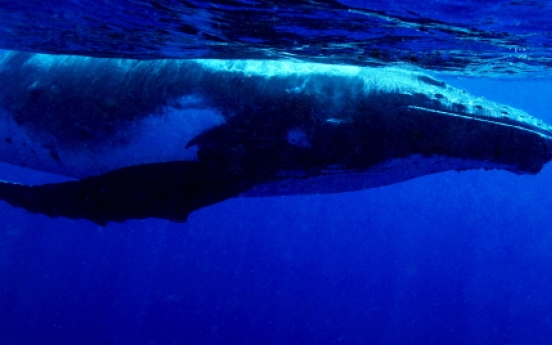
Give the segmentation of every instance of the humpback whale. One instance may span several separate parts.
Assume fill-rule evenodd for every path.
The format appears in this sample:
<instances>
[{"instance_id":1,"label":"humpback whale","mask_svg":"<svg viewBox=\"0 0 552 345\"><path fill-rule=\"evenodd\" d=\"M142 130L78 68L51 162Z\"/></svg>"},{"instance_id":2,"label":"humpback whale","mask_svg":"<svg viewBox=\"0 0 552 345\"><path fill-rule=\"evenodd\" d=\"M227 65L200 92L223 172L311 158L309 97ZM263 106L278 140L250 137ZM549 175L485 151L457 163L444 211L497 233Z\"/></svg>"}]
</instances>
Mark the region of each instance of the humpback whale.
<instances>
[{"instance_id":1,"label":"humpback whale","mask_svg":"<svg viewBox=\"0 0 552 345\"><path fill-rule=\"evenodd\" d=\"M139 60L38 54L10 52L0 59L0 160L12 164L71 177L71 181L56 184L24 185L5 181L0 183L0 199L34 213L90 220L99 224L154 217L183 222L195 210L232 197L345 192L377 187L447 170L503 169L519 174L536 174L552 157L552 127L520 110L468 94L428 75L407 69L359 67L276 60Z\"/></svg>"}]
</instances>

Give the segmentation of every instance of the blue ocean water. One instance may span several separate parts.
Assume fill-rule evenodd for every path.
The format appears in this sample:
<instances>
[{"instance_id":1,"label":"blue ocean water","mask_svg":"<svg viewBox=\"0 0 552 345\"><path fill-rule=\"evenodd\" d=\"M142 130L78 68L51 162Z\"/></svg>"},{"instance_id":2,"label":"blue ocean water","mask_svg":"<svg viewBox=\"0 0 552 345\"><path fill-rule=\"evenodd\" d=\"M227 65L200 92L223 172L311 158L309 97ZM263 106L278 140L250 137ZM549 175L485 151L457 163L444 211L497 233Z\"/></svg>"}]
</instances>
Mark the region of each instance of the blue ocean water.
<instances>
[{"instance_id":1,"label":"blue ocean water","mask_svg":"<svg viewBox=\"0 0 552 345\"><path fill-rule=\"evenodd\" d=\"M552 169L548 166L537 176L519 176L503 171L446 172L376 189L332 195L232 199L193 213L185 224L158 220L131 221L100 227L90 222L50 218L0 204L0 344L549 344L552 337L552 227L550 223ZM454 86L522 109L552 124L552 81L542 74L537 78L473 77L466 74L437 75ZM0 172L0 179L54 181L57 177L5 165Z\"/></svg>"}]
</instances>

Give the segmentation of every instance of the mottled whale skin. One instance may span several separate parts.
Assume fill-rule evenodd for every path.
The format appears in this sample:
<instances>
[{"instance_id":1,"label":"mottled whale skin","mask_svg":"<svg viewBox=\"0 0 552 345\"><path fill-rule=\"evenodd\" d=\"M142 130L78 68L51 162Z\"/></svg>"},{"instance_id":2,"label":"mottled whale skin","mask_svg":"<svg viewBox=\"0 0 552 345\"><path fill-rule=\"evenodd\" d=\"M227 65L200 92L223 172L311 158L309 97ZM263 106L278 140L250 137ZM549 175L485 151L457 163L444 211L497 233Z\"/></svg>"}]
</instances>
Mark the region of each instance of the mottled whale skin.
<instances>
[{"instance_id":1,"label":"mottled whale skin","mask_svg":"<svg viewBox=\"0 0 552 345\"><path fill-rule=\"evenodd\" d=\"M75 181L37 186L29 186L6 182L0 184L0 198L15 206L48 215L90 220L98 223L155 217L184 222L193 210L236 196L261 196L315 193L333 193L377 187L447 170L486 169L503 169L518 173L537 173L552 157L552 128L522 111L473 96L424 74L393 68L367 68L282 61L233 60L125 60L10 52L0 62L0 160L17 165L72 177Z\"/></svg>"}]
</instances>

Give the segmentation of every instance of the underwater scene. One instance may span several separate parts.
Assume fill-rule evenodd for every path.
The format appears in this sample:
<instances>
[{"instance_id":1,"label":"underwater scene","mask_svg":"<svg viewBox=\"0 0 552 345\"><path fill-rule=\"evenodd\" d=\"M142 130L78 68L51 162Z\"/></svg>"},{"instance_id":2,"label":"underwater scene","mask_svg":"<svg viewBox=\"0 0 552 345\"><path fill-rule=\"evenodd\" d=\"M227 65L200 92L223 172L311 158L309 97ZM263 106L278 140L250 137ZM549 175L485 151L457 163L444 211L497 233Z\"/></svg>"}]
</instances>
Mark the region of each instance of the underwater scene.
<instances>
[{"instance_id":1,"label":"underwater scene","mask_svg":"<svg viewBox=\"0 0 552 345\"><path fill-rule=\"evenodd\" d=\"M0 345L35 344L549 344L552 340L552 169L552 35L552 5L546 1L427 1L423 5L403 0L389 1L109 0L0 1Z\"/></svg>"}]
</instances>

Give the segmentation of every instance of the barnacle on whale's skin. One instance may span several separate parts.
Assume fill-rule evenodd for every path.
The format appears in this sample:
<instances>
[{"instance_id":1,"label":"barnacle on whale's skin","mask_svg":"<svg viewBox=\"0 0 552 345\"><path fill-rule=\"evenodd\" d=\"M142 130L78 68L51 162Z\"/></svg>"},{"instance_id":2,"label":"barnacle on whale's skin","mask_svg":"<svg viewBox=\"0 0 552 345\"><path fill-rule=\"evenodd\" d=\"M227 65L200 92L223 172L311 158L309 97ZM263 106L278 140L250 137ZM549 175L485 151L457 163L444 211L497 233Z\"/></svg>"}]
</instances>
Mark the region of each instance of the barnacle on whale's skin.
<instances>
[{"instance_id":1,"label":"barnacle on whale's skin","mask_svg":"<svg viewBox=\"0 0 552 345\"><path fill-rule=\"evenodd\" d=\"M192 211L234 196L262 196L317 193L337 193L381 186L447 170L504 169L517 173L536 173L552 158L550 126L520 110L477 97L421 73L397 68L376 68L283 61L239 60L157 60L145 61L20 53L8 53L0 61L0 99L1 127L0 158L9 163L76 178L71 182L33 187L6 183L0 184L0 198L20 207L54 216L89 219L101 224L133 218L155 217L184 221Z\"/></svg>"}]
</instances>

